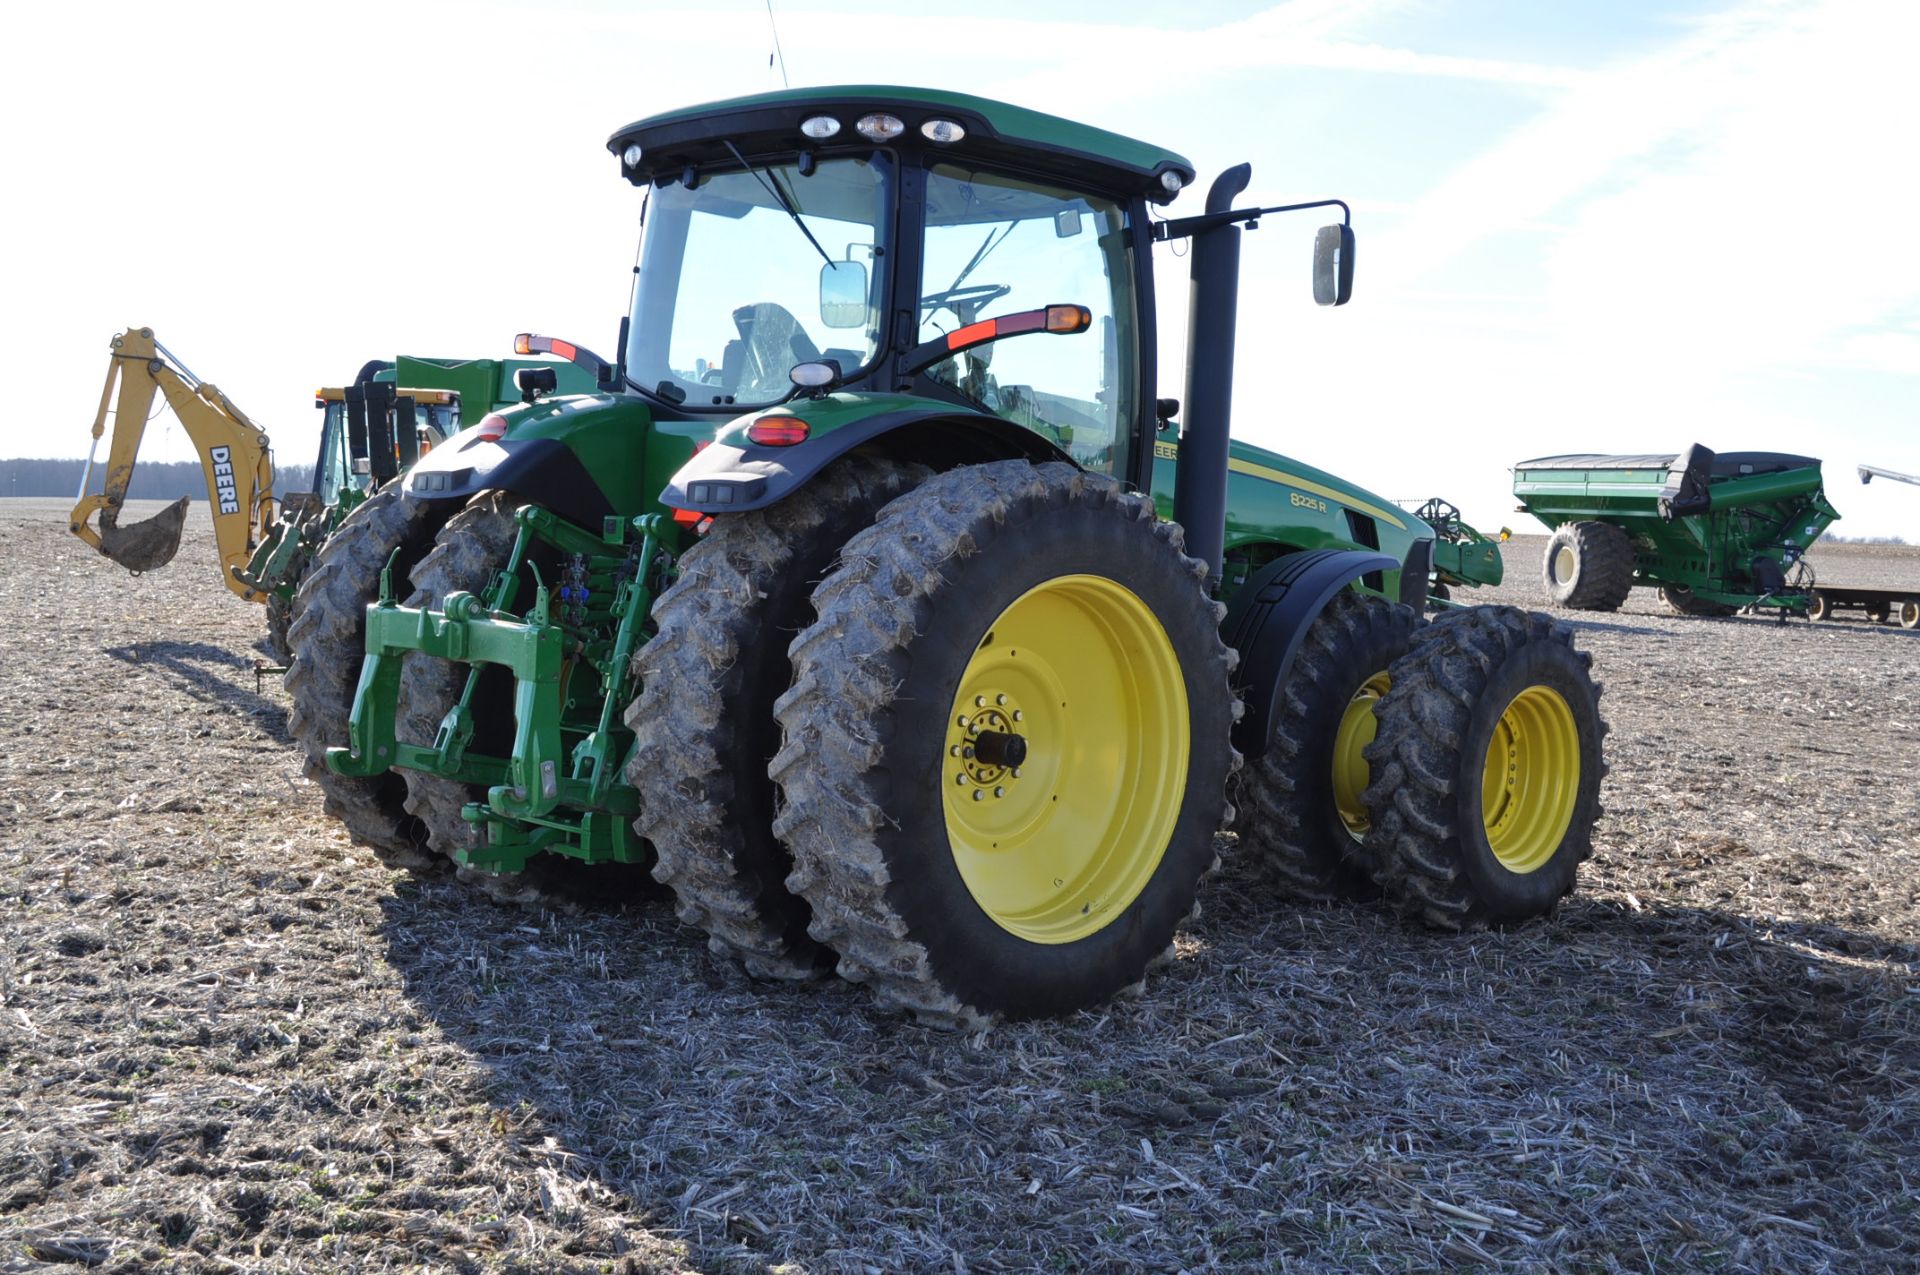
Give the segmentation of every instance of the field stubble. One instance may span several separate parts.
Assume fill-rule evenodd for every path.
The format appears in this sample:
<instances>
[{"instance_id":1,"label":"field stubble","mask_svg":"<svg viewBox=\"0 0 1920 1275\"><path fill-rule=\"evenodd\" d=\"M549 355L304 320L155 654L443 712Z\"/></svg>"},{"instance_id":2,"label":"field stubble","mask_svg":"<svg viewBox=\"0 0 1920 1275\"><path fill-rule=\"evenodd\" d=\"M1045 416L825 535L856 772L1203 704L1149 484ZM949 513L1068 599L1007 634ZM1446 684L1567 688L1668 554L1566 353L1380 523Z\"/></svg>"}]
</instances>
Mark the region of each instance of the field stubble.
<instances>
[{"instance_id":1,"label":"field stubble","mask_svg":"<svg viewBox=\"0 0 1920 1275\"><path fill-rule=\"evenodd\" d=\"M385 872L322 817L285 736L286 702L273 679L254 689L262 616L218 585L203 505L173 566L136 580L69 538L56 502L0 502L0 595L13 628L0 693L9 739L0 770L0 1271L79 1262L109 1271L235 1269L790 1270L1617 1269L1913 1270L1920 1262L1912 1176L1920 1158L1919 851L1920 636L1882 626L1672 618L1643 590L1614 616L1565 616L1594 656L1612 729L1605 815L1581 889L1550 922L1453 938L1406 931L1369 907L1301 909L1282 902L1234 855L1203 893L1204 913L1140 996L1064 1020L953 1037L880 1015L851 986L759 987L719 969L658 897L576 914L501 908L454 884ZM1820 559L1834 583L1920 578L1920 553L1848 548ZM1508 545L1510 585L1477 598L1537 605L1538 537Z\"/></svg>"}]
</instances>

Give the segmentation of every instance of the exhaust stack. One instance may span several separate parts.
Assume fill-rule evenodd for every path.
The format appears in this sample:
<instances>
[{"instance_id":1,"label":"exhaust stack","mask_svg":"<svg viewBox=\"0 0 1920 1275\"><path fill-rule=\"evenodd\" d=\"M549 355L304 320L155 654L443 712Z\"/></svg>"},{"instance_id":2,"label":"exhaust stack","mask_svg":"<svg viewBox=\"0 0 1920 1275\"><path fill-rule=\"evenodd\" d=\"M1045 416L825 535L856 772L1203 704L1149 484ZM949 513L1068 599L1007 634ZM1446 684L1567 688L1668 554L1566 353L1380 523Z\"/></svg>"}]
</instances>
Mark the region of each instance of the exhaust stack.
<instances>
[{"instance_id":1,"label":"exhaust stack","mask_svg":"<svg viewBox=\"0 0 1920 1275\"><path fill-rule=\"evenodd\" d=\"M1241 226L1224 221L1193 232L1190 271L1190 312L1185 409L1174 498L1174 516L1185 531L1186 553L1207 563L1206 590L1215 592L1222 575ZM1205 213L1225 214L1250 182L1251 164L1243 163L1223 171L1209 188Z\"/></svg>"}]
</instances>

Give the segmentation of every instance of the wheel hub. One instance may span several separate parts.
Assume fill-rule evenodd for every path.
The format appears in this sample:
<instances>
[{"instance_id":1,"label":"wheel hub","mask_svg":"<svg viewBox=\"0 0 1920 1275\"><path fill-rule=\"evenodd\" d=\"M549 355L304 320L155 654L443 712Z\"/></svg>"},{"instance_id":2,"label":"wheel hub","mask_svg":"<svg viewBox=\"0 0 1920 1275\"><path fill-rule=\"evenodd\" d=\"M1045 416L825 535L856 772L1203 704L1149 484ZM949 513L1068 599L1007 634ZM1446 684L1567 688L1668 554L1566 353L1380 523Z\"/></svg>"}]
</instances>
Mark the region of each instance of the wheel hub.
<instances>
[{"instance_id":1,"label":"wheel hub","mask_svg":"<svg viewBox=\"0 0 1920 1275\"><path fill-rule=\"evenodd\" d=\"M984 800L989 795L1004 799L1008 785L1021 778L1021 768L1028 758L1029 740L1019 732L1026 715L1005 691L976 692L973 712L956 715L954 727L949 731L948 758L957 765L953 775L956 786L974 788L974 800Z\"/></svg>"},{"instance_id":2,"label":"wheel hub","mask_svg":"<svg viewBox=\"0 0 1920 1275\"><path fill-rule=\"evenodd\" d=\"M1100 931L1140 894L1159 865L1180 808L1188 763L1188 705L1180 662L1160 622L1135 594L1105 576L1073 575L1047 580L1016 599L988 627L960 676L944 733L940 786L949 845L956 867L974 900L997 925L1034 943L1068 943Z\"/></svg>"},{"instance_id":3,"label":"wheel hub","mask_svg":"<svg viewBox=\"0 0 1920 1275\"><path fill-rule=\"evenodd\" d=\"M1484 760L1481 795L1482 822L1490 849L1504 868L1522 874L1536 871L1550 860L1564 838L1574 813L1581 773L1581 746L1576 722L1568 702L1553 688L1534 684L1517 693L1495 725Z\"/></svg>"}]
</instances>

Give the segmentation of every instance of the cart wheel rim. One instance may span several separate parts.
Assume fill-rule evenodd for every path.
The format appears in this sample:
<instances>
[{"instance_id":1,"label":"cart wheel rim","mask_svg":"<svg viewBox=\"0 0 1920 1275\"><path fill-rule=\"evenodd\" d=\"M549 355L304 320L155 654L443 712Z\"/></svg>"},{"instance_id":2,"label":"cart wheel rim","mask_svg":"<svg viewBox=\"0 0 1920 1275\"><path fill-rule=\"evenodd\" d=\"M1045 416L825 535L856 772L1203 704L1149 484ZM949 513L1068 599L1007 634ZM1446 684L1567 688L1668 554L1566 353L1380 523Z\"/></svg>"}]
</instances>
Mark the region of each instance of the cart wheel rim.
<instances>
[{"instance_id":1,"label":"cart wheel rim","mask_svg":"<svg viewBox=\"0 0 1920 1275\"><path fill-rule=\"evenodd\" d=\"M975 902L1001 928L1036 943L1067 943L1092 935L1114 921L1144 890L1160 863L1181 809L1190 753L1188 700L1180 660L1163 626L1139 597L1111 579L1073 574L1044 581L1009 604L983 634L960 679L948 718L940 772L945 825L956 868Z\"/></svg>"},{"instance_id":2,"label":"cart wheel rim","mask_svg":"<svg viewBox=\"0 0 1920 1275\"><path fill-rule=\"evenodd\" d=\"M1383 670L1367 679L1350 698L1336 732L1332 760L1332 785L1336 810L1349 835L1356 841L1362 840L1371 827L1370 816L1362 795L1369 782L1370 772L1363 750L1375 740L1378 725L1373 707L1391 686L1389 674Z\"/></svg>"},{"instance_id":3,"label":"cart wheel rim","mask_svg":"<svg viewBox=\"0 0 1920 1275\"><path fill-rule=\"evenodd\" d=\"M1899 622L1902 627L1909 629L1920 628L1920 602L1912 600L1902 601L1899 607Z\"/></svg>"},{"instance_id":4,"label":"cart wheel rim","mask_svg":"<svg viewBox=\"0 0 1920 1275\"><path fill-rule=\"evenodd\" d=\"M1564 697L1551 687L1536 685L1525 688L1507 705L1494 729L1485 755L1481 793L1483 825L1489 846L1500 864L1514 873L1530 873L1544 866L1563 842L1573 816L1581 778L1581 744L1574 714Z\"/></svg>"},{"instance_id":5,"label":"cart wheel rim","mask_svg":"<svg viewBox=\"0 0 1920 1275\"><path fill-rule=\"evenodd\" d=\"M1556 550L1552 560L1554 577L1557 583L1565 583L1573 578L1577 564L1576 554L1571 546L1563 545Z\"/></svg>"}]
</instances>

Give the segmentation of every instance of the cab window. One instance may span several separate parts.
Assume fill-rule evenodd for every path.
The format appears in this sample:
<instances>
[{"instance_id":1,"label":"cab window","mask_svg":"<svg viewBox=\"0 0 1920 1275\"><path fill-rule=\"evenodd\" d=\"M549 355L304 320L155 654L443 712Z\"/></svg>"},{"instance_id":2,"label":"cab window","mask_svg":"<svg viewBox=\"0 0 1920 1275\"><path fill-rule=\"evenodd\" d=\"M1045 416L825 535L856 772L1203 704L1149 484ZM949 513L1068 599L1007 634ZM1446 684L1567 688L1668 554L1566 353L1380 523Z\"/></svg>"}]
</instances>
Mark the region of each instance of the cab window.
<instances>
[{"instance_id":1,"label":"cab window","mask_svg":"<svg viewBox=\"0 0 1920 1275\"><path fill-rule=\"evenodd\" d=\"M1024 335L978 346L936 364L926 374L952 394L1047 438L1091 470L1122 474L1134 411L1137 347L1133 283L1125 209L1112 201L1017 177L942 164L931 169L927 180L925 245L919 291L918 342L931 341L975 321L1056 304L1084 304L1094 316L1085 333Z\"/></svg>"}]
</instances>

